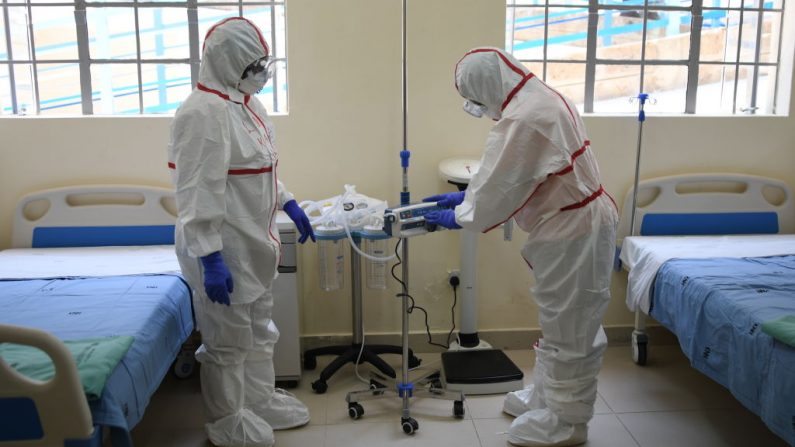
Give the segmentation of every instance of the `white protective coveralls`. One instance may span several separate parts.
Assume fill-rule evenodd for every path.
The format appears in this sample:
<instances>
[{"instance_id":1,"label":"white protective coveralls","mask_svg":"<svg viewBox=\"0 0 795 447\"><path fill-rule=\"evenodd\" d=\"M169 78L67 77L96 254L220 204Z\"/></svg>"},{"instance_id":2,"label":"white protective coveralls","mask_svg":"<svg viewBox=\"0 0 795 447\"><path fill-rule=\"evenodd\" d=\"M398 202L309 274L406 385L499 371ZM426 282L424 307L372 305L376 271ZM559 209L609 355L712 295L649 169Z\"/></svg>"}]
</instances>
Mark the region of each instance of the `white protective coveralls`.
<instances>
[{"instance_id":1,"label":"white protective coveralls","mask_svg":"<svg viewBox=\"0 0 795 447\"><path fill-rule=\"evenodd\" d=\"M601 322L610 298L609 290L618 217L615 204L600 183L599 172L583 123L573 103L536 77L511 55L495 48L477 48L467 53L457 64L455 76L456 85L462 97L487 106L486 115L497 121L489 134L479 169L470 182L463 203L455 208L456 222L465 229L487 232L512 218L529 235L522 252L536 279L533 293L538 306L543 337L535 346L536 360L532 386L506 396L504 411L517 417L509 429L509 442L519 445L570 445L585 442L596 396L596 379L607 343Z\"/></svg>"},{"instance_id":2,"label":"white protective coveralls","mask_svg":"<svg viewBox=\"0 0 795 447\"><path fill-rule=\"evenodd\" d=\"M206 35L198 85L180 107L172 123L169 162L176 191L178 214L175 237L176 249L183 275L192 287L195 313L203 343L195 355L201 364L201 383L207 418L206 431L213 444L224 446L269 446L274 444L273 429L288 428L304 424L310 419L307 408L293 396L274 388L273 348L280 335L271 318L273 303L271 285L277 274L281 243L275 221L277 208L294 198L277 178L278 155L273 141L273 127L262 104L254 97L244 95L235 88L247 66L269 54L269 49L258 28L246 19L237 17L224 20L213 26ZM209 300L203 286L203 269L199 258L218 251L222 253L234 282L229 307Z\"/></svg>"}]
</instances>

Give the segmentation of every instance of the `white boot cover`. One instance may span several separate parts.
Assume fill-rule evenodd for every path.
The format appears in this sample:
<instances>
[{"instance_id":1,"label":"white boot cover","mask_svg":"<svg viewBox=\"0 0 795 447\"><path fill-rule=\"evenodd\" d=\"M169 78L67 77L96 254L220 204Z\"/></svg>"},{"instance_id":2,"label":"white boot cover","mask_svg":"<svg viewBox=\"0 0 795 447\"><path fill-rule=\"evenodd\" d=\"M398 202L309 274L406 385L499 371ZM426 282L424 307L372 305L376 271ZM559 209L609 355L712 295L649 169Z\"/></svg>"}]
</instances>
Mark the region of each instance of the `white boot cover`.
<instances>
[{"instance_id":1,"label":"white boot cover","mask_svg":"<svg viewBox=\"0 0 795 447\"><path fill-rule=\"evenodd\" d=\"M572 424L559 419L550 409L530 410L516 418L511 425L508 432L508 443L519 446L569 446L581 444L587 441L587 424Z\"/></svg>"}]
</instances>

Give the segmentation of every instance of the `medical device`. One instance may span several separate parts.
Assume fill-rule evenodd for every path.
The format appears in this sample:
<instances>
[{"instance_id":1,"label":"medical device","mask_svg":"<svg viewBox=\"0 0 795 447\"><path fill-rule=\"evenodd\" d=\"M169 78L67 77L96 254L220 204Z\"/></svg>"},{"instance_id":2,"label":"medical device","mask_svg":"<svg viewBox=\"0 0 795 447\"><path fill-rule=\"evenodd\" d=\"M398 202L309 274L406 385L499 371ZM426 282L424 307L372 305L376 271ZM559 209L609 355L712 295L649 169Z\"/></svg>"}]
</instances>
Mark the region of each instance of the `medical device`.
<instances>
[{"instance_id":1,"label":"medical device","mask_svg":"<svg viewBox=\"0 0 795 447\"><path fill-rule=\"evenodd\" d=\"M366 267L368 274L368 288L385 289L386 263L396 256L386 256L386 241L390 236L383 231L384 213L387 208L387 202L358 193L354 185L345 185L345 192L338 196L316 202L305 201L298 204L304 209L314 228L318 242L319 285L322 290L331 291L341 289L344 284L344 239L348 239L353 250L366 259ZM363 251L360 247L360 241L365 241Z\"/></svg>"},{"instance_id":2,"label":"medical device","mask_svg":"<svg viewBox=\"0 0 795 447\"><path fill-rule=\"evenodd\" d=\"M403 234L400 240L402 255L399 260L401 268L401 279L399 279L402 289L398 296L401 302L401 340L402 360L400 376L383 377L376 374L371 375L370 387L364 390L349 392L346 397L349 416L353 419L358 419L364 414L364 407L358 402L367 400L391 397L398 397L403 401L400 416L401 429L410 436L420 428L418 422L411 416L410 403L412 398L421 397L453 401L453 415L461 419L464 415L464 393L443 389L437 378L439 371L426 371L421 375L412 379L409 374L412 367L412 357L409 345L409 317L414 307L414 301L410 294L409 281L409 234L417 235L427 232L423 218L409 224L405 220L412 217L417 218L430 211L435 204L427 204L411 207L408 174L410 153L408 149L407 60L406 42L407 0L402 0L402 110L403 144L400 153L402 176L402 189L400 193L400 206L403 210L405 218L398 213L394 215L394 221L389 224L393 235ZM405 229L396 225L399 221L414 227Z\"/></svg>"},{"instance_id":3,"label":"medical device","mask_svg":"<svg viewBox=\"0 0 795 447\"><path fill-rule=\"evenodd\" d=\"M383 229L386 234L393 237L404 238L420 235L435 231L438 229L436 225L428 225L425 219L425 215L432 211L439 211L443 208L438 207L435 203L431 202L427 203L417 203L385 210Z\"/></svg>"},{"instance_id":4,"label":"medical device","mask_svg":"<svg viewBox=\"0 0 795 447\"><path fill-rule=\"evenodd\" d=\"M461 229L460 234L460 287L461 291L460 326L456 341L452 342L448 351L442 354L442 381L447 389L461 391L467 394L481 394L504 393L523 389L523 373L503 351L493 348L490 344L479 337L477 325L478 316L477 289L477 256L478 232ZM463 192L480 166L480 160L458 157L442 160L439 165L439 176ZM504 240L510 240L513 219L509 219L504 225Z\"/></svg>"}]
</instances>

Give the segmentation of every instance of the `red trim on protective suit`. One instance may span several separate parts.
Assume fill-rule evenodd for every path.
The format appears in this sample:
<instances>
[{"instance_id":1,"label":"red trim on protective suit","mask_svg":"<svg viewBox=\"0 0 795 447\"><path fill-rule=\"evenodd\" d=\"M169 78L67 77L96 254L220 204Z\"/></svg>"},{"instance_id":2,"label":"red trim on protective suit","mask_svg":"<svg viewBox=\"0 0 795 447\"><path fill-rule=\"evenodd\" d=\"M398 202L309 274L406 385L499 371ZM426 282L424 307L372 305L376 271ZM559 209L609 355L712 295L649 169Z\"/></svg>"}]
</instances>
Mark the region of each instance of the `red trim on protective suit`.
<instances>
[{"instance_id":1,"label":"red trim on protective suit","mask_svg":"<svg viewBox=\"0 0 795 447\"><path fill-rule=\"evenodd\" d=\"M566 206L561 208L560 211L567 211L584 207L585 206L600 196L605 192L603 187L604 186L600 185L599 189L590 195L590 196L583 200L574 204Z\"/></svg>"},{"instance_id":2,"label":"red trim on protective suit","mask_svg":"<svg viewBox=\"0 0 795 447\"><path fill-rule=\"evenodd\" d=\"M534 75L532 72L523 77L523 78L509 94L501 106L501 111L503 111L507 106L519 90L525 85L527 81L534 77Z\"/></svg>"},{"instance_id":3,"label":"red trim on protective suit","mask_svg":"<svg viewBox=\"0 0 795 447\"><path fill-rule=\"evenodd\" d=\"M269 173L273 171L273 167L264 167L260 168L251 168L231 169L227 171L228 175L247 175L258 174ZM176 169L176 165L172 162L168 162L168 167L171 169Z\"/></svg>"},{"instance_id":4,"label":"red trim on protective suit","mask_svg":"<svg viewBox=\"0 0 795 447\"><path fill-rule=\"evenodd\" d=\"M268 140L272 147L274 146L270 133L267 127L264 122L248 104L249 100L249 96L246 96L244 107L249 110L249 111L256 119L259 123L263 129L265 133Z\"/></svg>"},{"instance_id":5,"label":"red trim on protective suit","mask_svg":"<svg viewBox=\"0 0 795 447\"><path fill-rule=\"evenodd\" d=\"M245 18L241 17L230 17L214 25L207 31L202 47L202 51L203 53L206 43L207 39L209 38L211 33L218 27L224 24L234 20L241 20L247 22L256 31L259 40L263 47L265 51L266 57L270 54L269 48L261 32L258 27L249 20Z\"/></svg>"},{"instance_id":6,"label":"red trim on protective suit","mask_svg":"<svg viewBox=\"0 0 795 447\"><path fill-rule=\"evenodd\" d=\"M586 140L581 148L575 152L571 156L571 164L565 168L553 174L554 175L559 176L567 174L573 171L574 167L574 163L576 159L580 156L585 153L586 149L590 146L590 141Z\"/></svg>"},{"instance_id":7,"label":"red trim on protective suit","mask_svg":"<svg viewBox=\"0 0 795 447\"><path fill-rule=\"evenodd\" d=\"M555 173L551 173L547 175L547 179L553 175L557 176L566 174L572 172L574 163L577 158L584 153L586 149L590 146L590 141L586 140L580 149L571 155L571 161L570 165ZM509 217L502 221L483 231L483 233L486 233L501 225L510 219L523 208L524 208L534 196L538 189L545 183L546 179L538 185L523 204L511 213Z\"/></svg>"},{"instance_id":8,"label":"red trim on protective suit","mask_svg":"<svg viewBox=\"0 0 795 447\"><path fill-rule=\"evenodd\" d=\"M206 92L214 94L220 97L225 100L233 102L237 102L232 100L231 99L231 98L226 94L214 89L212 89L200 83L197 83L197 89Z\"/></svg>"},{"instance_id":9,"label":"red trim on protective suit","mask_svg":"<svg viewBox=\"0 0 795 447\"><path fill-rule=\"evenodd\" d=\"M554 93L559 97L566 107L571 117L574 128L577 129L577 123L574 114L569 106L568 102L565 99L558 91L552 88L548 85L542 81L542 84Z\"/></svg>"},{"instance_id":10,"label":"red trim on protective suit","mask_svg":"<svg viewBox=\"0 0 795 447\"><path fill-rule=\"evenodd\" d=\"M478 53L491 52L497 53L500 58L515 72L522 77L526 76L526 72L513 64L506 58L504 54L499 51L495 49L490 49L482 48L467 52L456 64L454 73L455 79L455 85L456 89L460 92L460 90L457 81L458 66L463 60L463 59L472 54Z\"/></svg>"},{"instance_id":11,"label":"red trim on protective suit","mask_svg":"<svg viewBox=\"0 0 795 447\"><path fill-rule=\"evenodd\" d=\"M279 261L276 266L281 262L281 243L279 238L273 235L273 228L275 221L275 216L278 209L278 175L274 169L273 182L273 208L269 222L269 234L272 239L277 243L277 247L279 251ZM278 160L276 164L278 166Z\"/></svg>"}]
</instances>

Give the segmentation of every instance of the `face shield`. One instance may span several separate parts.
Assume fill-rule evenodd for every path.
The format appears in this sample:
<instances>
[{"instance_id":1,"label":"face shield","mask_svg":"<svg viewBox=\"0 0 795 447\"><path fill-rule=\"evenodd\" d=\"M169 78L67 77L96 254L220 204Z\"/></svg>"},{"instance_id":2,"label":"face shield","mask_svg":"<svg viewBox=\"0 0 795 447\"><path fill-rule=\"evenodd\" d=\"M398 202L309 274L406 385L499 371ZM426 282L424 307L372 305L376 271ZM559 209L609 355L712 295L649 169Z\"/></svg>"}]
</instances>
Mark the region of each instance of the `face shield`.
<instances>
[{"instance_id":1,"label":"face shield","mask_svg":"<svg viewBox=\"0 0 795 447\"><path fill-rule=\"evenodd\" d=\"M487 107L484 105L474 101L466 100L463 107L464 111L476 118L481 118L487 111Z\"/></svg>"},{"instance_id":2,"label":"face shield","mask_svg":"<svg viewBox=\"0 0 795 447\"><path fill-rule=\"evenodd\" d=\"M260 91L272 76L276 66L276 60L269 57L265 57L249 65L244 71L237 88L243 93L249 95L254 94Z\"/></svg>"}]
</instances>

